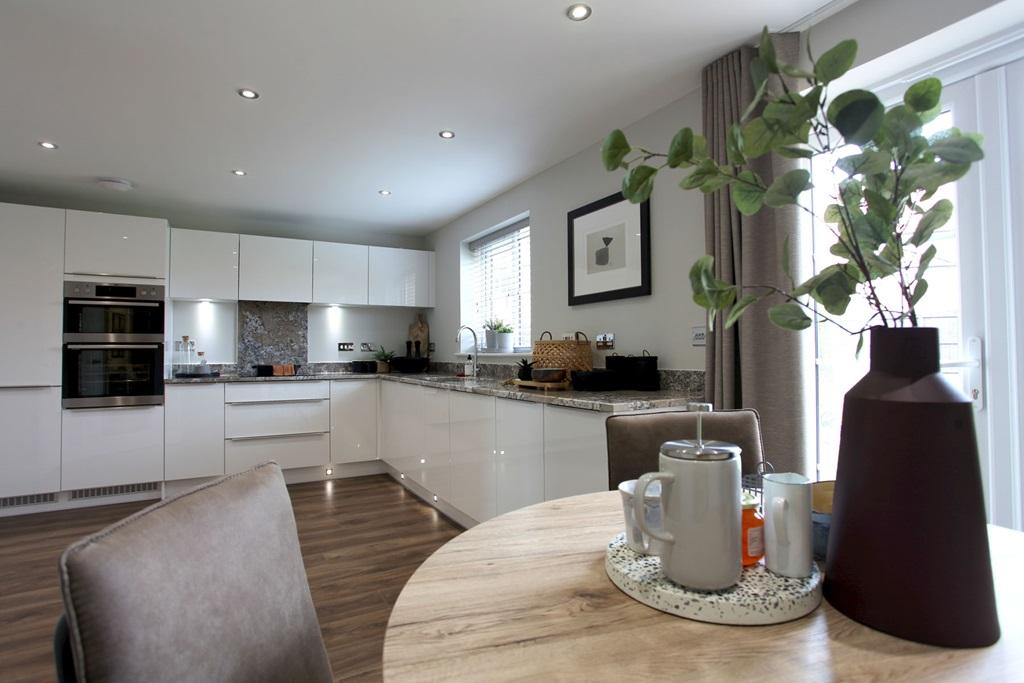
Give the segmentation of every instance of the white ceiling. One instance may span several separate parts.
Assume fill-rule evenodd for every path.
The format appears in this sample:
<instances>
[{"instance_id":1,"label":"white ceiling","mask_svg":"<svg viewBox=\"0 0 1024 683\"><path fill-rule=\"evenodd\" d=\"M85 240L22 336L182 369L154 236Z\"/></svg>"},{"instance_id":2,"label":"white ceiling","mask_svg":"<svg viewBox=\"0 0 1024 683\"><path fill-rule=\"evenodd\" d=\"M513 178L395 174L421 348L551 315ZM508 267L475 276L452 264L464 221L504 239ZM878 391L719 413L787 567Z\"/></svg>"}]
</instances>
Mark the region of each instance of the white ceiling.
<instances>
[{"instance_id":1,"label":"white ceiling","mask_svg":"<svg viewBox=\"0 0 1024 683\"><path fill-rule=\"evenodd\" d=\"M781 29L828 3L824 0L720 0L700 4L675 0L592 0L593 17L578 24L564 18L568 0L174 0L1 0L0 5L0 197L165 217L180 226L259 231L323 238L334 232L370 231L416 235L435 229L489 198L600 140L611 129L640 119L693 89L701 65L756 34L763 24ZM134 192L118 193L95 186L97 176L125 177L138 185ZM253 103L234 94L242 86L256 88L263 96ZM56 141L60 149L49 153L36 145L41 138ZM436 135L441 128L455 130L457 138L447 143ZM232 177L234 167L247 170L247 178ZM391 198L377 196L380 188L391 189Z\"/></svg>"}]
</instances>

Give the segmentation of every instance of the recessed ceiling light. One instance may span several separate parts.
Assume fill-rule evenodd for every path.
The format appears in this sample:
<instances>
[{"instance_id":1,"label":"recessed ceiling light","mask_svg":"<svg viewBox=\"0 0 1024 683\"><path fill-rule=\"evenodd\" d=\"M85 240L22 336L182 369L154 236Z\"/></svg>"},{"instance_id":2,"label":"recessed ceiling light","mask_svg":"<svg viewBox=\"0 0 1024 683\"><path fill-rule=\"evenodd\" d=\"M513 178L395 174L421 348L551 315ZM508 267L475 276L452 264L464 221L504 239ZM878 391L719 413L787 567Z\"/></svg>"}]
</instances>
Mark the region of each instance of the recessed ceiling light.
<instances>
[{"instance_id":1,"label":"recessed ceiling light","mask_svg":"<svg viewBox=\"0 0 1024 683\"><path fill-rule=\"evenodd\" d=\"M566 12L568 18L574 21L582 21L586 19L591 15L592 11L588 5L582 3L578 3L569 6Z\"/></svg>"},{"instance_id":2,"label":"recessed ceiling light","mask_svg":"<svg viewBox=\"0 0 1024 683\"><path fill-rule=\"evenodd\" d=\"M378 194L385 197L389 196L393 193L389 190L385 189L380 189L379 191L378 189Z\"/></svg>"},{"instance_id":3,"label":"recessed ceiling light","mask_svg":"<svg viewBox=\"0 0 1024 683\"><path fill-rule=\"evenodd\" d=\"M48 150L54 150L58 148L58 145L50 141L43 140L36 143L41 147Z\"/></svg>"},{"instance_id":4,"label":"recessed ceiling light","mask_svg":"<svg viewBox=\"0 0 1024 683\"><path fill-rule=\"evenodd\" d=\"M257 91L247 88L242 88L237 90L237 94L246 99L253 100L257 99L261 96Z\"/></svg>"},{"instance_id":5,"label":"recessed ceiling light","mask_svg":"<svg viewBox=\"0 0 1024 683\"><path fill-rule=\"evenodd\" d=\"M455 132L448 130L443 130L439 132L439 136L444 139L453 139L455 136Z\"/></svg>"},{"instance_id":6,"label":"recessed ceiling light","mask_svg":"<svg viewBox=\"0 0 1024 683\"><path fill-rule=\"evenodd\" d=\"M247 172L241 169L235 169L231 171L233 175L241 177L242 176L246 176Z\"/></svg>"}]
</instances>

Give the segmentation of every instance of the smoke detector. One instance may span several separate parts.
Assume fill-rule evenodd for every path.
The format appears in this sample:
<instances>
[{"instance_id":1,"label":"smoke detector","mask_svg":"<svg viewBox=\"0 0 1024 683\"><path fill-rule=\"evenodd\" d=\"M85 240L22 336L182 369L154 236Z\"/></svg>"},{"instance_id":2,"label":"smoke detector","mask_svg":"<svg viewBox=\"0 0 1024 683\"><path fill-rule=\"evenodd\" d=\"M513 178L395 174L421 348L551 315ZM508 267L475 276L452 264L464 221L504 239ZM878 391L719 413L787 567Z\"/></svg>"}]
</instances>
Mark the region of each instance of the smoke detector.
<instances>
[{"instance_id":1,"label":"smoke detector","mask_svg":"<svg viewBox=\"0 0 1024 683\"><path fill-rule=\"evenodd\" d=\"M124 192L129 191L134 189L134 184L129 180L118 178L98 178L96 182L98 186L110 190Z\"/></svg>"}]
</instances>

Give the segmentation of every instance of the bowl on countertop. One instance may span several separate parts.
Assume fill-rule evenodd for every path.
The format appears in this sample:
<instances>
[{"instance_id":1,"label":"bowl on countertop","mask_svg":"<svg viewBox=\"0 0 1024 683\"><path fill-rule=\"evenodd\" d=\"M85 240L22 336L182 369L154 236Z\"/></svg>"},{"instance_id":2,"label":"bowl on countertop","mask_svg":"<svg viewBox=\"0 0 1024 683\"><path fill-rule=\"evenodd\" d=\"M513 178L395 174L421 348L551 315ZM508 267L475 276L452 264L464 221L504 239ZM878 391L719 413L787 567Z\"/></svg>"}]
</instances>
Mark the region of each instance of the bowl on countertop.
<instances>
[{"instance_id":1,"label":"bowl on countertop","mask_svg":"<svg viewBox=\"0 0 1024 683\"><path fill-rule=\"evenodd\" d=\"M539 382L545 382L556 383L565 381L569 370L562 368L533 368L531 375L532 381Z\"/></svg>"}]
</instances>

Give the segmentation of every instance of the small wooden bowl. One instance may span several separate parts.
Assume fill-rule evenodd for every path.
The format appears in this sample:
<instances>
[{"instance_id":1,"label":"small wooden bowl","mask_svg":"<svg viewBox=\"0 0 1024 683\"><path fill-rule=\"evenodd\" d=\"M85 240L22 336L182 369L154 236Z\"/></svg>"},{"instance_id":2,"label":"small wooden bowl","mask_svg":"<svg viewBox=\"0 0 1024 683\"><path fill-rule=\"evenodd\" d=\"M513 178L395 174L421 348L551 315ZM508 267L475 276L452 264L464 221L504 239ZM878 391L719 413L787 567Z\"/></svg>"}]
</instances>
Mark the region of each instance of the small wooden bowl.
<instances>
[{"instance_id":1,"label":"small wooden bowl","mask_svg":"<svg viewBox=\"0 0 1024 683\"><path fill-rule=\"evenodd\" d=\"M555 383L565 381L568 373L567 369L561 368L534 368L532 371L532 381L539 382L551 382Z\"/></svg>"}]
</instances>

